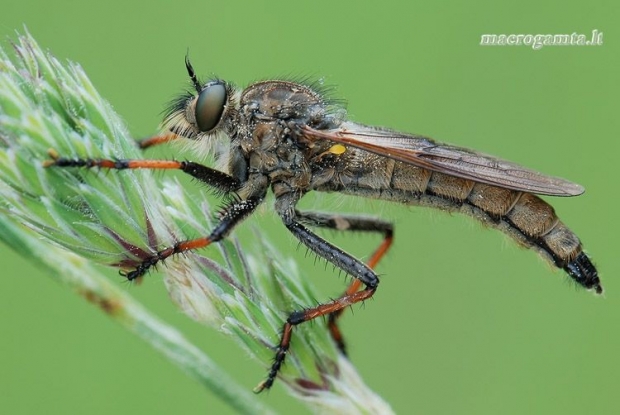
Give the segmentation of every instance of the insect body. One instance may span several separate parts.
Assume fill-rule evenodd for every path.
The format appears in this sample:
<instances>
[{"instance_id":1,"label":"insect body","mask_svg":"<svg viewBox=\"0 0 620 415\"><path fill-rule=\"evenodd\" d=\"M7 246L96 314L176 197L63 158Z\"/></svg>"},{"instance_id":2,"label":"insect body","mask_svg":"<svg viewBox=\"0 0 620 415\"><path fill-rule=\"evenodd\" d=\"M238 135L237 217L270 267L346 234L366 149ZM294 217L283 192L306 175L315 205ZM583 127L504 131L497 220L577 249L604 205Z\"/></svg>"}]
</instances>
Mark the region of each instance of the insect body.
<instances>
[{"instance_id":1,"label":"insect body","mask_svg":"<svg viewBox=\"0 0 620 415\"><path fill-rule=\"evenodd\" d=\"M222 211L219 222L210 235L178 243L146 258L138 267L124 274L130 280L140 277L159 262L177 253L205 247L226 237L237 224L252 213L261 204L270 188L275 196L275 209L287 229L312 251L354 277L354 281L341 297L316 307L291 313L285 324L273 364L266 380L257 387L257 391L271 387L288 351L294 325L328 314L332 334L343 352L345 347L335 321L345 307L372 297L380 281L373 269L392 243L393 231L391 223L365 217L298 211L295 206L305 194L313 190L342 193L464 213L505 232L519 243L534 249L562 269L581 286L602 293L597 270L582 249L579 239L557 217L552 207L536 195L573 196L583 193L583 187L562 179L543 175L511 163L462 148L437 143L427 138L363 125L347 121L342 111L328 100L315 88L287 81L266 81L253 84L241 92L220 79L201 84L186 60L186 66L196 92L183 95L173 103L165 119L169 134L142 141L143 149L178 137L203 141L226 139L225 151L219 150L217 156L227 159L227 166L221 171L193 162L146 160L67 159L53 155L47 166L72 167L178 169L211 186L223 194L236 195ZM340 230L383 233L384 240L366 264L316 235L309 227L321 227Z\"/></svg>"}]
</instances>

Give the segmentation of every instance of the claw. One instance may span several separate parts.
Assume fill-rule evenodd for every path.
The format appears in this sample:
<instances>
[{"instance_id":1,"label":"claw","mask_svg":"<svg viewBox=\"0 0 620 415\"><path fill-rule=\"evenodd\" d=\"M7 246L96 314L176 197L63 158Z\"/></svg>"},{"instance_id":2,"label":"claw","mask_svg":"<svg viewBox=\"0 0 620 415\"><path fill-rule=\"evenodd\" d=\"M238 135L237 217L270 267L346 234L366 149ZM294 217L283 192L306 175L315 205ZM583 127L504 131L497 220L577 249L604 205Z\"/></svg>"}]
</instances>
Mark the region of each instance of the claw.
<instances>
[{"instance_id":1,"label":"claw","mask_svg":"<svg viewBox=\"0 0 620 415\"><path fill-rule=\"evenodd\" d=\"M253 392L257 394L262 392L264 390L269 388L269 386L267 386L267 381L265 380L261 382L253 389Z\"/></svg>"},{"instance_id":2,"label":"claw","mask_svg":"<svg viewBox=\"0 0 620 415\"><path fill-rule=\"evenodd\" d=\"M47 168L56 164L56 162L60 157L59 153L55 150L50 148L48 152L49 157L53 160L45 160L43 163L43 167Z\"/></svg>"}]
</instances>

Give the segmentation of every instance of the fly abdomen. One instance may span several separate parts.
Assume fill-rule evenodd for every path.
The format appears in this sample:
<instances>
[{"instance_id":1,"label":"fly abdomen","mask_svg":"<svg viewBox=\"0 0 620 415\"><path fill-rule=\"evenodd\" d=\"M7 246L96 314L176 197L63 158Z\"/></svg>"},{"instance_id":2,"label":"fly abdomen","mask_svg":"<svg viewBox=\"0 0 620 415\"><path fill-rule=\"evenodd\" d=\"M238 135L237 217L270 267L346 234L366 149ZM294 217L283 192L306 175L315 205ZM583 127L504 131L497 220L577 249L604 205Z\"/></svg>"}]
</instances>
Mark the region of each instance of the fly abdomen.
<instances>
[{"instance_id":1,"label":"fly abdomen","mask_svg":"<svg viewBox=\"0 0 620 415\"><path fill-rule=\"evenodd\" d=\"M597 270L583 250L579 239L557 216L552 206L537 196L527 193L476 183L467 197L466 201L471 207L471 214L486 222L480 215L484 213L496 221L496 226L523 245L535 249L553 262L556 266L565 270L574 281L588 289L594 289L598 294L603 293Z\"/></svg>"},{"instance_id":2,"label":"fly abdomen","mask_svg":"<svg viewBox=\"0 0 620 415\"><path fill-rule=\"evenodd\" d=\"M473 217L488 226L497 228L511 237L523 246L536 250L539 254L549 260L556 266L566 271L572 279L585 288L595 290L598 294L602 292L597 270L583 250L579 239L556 215L553 207L536 195L481 183L421 168L385 158L370 157L365 164L360 163L354 170L349 164L348 170L338 175L315 190L334 191L366 197L388 200L405 204L423 206L451 212L460 212Z\"/></svg>"}]
</instances>

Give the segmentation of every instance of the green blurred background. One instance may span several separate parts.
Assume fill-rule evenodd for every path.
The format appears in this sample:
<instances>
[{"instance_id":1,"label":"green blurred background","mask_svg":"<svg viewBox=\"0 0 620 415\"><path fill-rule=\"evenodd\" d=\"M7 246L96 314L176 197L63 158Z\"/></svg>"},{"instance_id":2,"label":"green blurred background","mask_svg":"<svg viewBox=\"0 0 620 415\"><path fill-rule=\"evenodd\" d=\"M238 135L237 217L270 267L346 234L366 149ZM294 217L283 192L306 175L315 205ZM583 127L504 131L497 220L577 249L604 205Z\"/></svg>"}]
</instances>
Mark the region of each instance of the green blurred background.
<instances>
[{"instance_id":1,"label":"green blurred background","mask_svg":"<svg viewBox=\"0 0 620 415\"><path fill-rule=\"evenodd\" d=\"M603 299L578 289L531 252L518 248L498 232L487 230L467 218L418 209L324 195L303 201L306 208L375 213L396 223L396 245L379 268L384 280L375 298L342 321L352 360L370 387L390 402L397 413L452 414L613 414L619 411L620 346L617 241L620 236L618 215L618 110L620 49L617 28L620 15L617 2L522 2L518 4L442 2L277 2L154 1L150 2L3 1L0 28L3 44L25 25L38 41L57 56L81 63L97 87L127 122L136 138L155 132L165 103L187 84L183 58L188 49L195 69L204 77L214 74L243 85L255 80L292 74L321 77L338 87L336 95L346 99L353 120L426 135L493 154L584 184L588 191L582 197L552 200L562 219L578 233L601 271L606 293ZM61 288L15 253L0 246L3 270L0 298L0 414L60 413L183 414L230 413L229 409L214 396L86 302ZM154 273L140 286L123 287L180 329L250 389L265 376L265 369L250 359L228 339L194 323L177 311L168 299L160 276ZM268 206L240 230L241 235L253 225L267 229L284 254L298 257L301 266L328 299L345 287L337 273L307 260ZM604 33L603 47L479 47L481 33L589 33L596 28ZM363 258L380 241L370 236L346 237L327 233L327 237ZM283 412L303 410L277 386L261 398ZM159 156L173 157L173 150L161 150ZM110 278L122 285L113 269Z\"/></svg>"}]
</instances>

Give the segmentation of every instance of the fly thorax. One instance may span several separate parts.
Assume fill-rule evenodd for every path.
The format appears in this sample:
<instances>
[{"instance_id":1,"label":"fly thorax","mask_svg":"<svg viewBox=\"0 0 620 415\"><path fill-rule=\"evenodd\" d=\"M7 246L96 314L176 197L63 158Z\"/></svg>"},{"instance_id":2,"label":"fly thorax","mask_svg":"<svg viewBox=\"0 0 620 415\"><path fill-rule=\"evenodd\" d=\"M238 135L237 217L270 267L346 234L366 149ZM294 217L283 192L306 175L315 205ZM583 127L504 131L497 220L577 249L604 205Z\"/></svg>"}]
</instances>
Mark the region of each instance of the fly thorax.
<instances>
[{"instance_id":1,"label":"fly thorax","mask_svg":"<svg viewBox=\"0 0 620 415\"><path fill-rule=\"evenodd\" d=\"M311 179L311 170L306 160L304 150L299 148L293 141L285 140L275 149L274 154L277 160L277 167L271 171L269 175L272 182L281 181L286 181L292 186L301 189L306 189Z\"/></svg>"}]
</instances>

